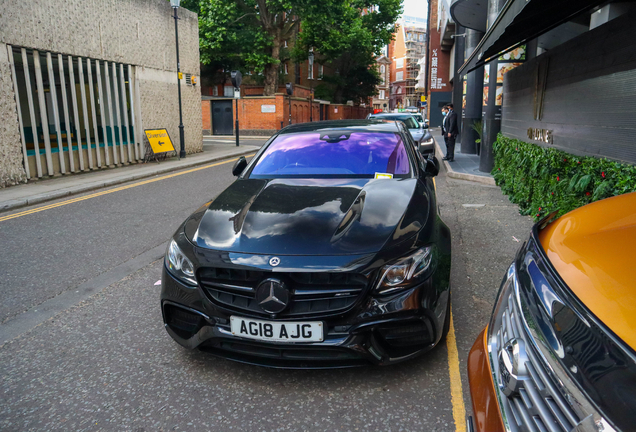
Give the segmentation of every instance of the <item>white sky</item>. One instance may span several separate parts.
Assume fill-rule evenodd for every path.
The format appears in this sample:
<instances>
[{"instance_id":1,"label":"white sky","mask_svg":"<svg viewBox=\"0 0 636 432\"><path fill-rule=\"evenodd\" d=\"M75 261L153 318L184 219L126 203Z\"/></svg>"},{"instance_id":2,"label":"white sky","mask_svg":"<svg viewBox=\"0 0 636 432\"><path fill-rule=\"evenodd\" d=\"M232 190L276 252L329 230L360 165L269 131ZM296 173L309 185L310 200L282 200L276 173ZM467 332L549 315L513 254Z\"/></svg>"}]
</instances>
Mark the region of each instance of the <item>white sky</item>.
<instances>
[{"instance_id":1,"label":"white sky","mask_svg":"<svg viewBox=\"0 0 636 432\"><path fill-rule=\"evenodd\" d=\"M427 4L427 0L404 0L404 15L426 18Z\"/></svg>"}]
</instances>

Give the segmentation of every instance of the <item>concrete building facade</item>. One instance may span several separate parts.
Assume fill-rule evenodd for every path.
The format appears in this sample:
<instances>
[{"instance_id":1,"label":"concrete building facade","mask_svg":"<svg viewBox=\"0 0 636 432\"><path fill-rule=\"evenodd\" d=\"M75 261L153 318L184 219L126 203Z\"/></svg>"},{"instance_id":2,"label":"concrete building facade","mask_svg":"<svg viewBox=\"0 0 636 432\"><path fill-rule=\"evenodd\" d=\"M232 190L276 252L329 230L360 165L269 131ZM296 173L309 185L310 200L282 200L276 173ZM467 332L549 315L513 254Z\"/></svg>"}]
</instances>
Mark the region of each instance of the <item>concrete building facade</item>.
<instances>
[{"instance_id":1,"label":"concrete building facade","mask_svg":"<svg viewBox=\"0 0 636 432\"><path fill-rule=\"evenodd\" d=\"M146 150L144 129L166 128L176 148L179 144L175 32L173 12L168 2L161 0L101 0L97 2L6 2L0 17L0 187L16 184L26 180L93 170L142 161ZM196 14L181 8L179 24L180 61L183 74L181 83L186 153L202 151L202 136L200 118L201 94L196 78L200 75L199 61L198 22Z\"/></svg>"}]
</instances>

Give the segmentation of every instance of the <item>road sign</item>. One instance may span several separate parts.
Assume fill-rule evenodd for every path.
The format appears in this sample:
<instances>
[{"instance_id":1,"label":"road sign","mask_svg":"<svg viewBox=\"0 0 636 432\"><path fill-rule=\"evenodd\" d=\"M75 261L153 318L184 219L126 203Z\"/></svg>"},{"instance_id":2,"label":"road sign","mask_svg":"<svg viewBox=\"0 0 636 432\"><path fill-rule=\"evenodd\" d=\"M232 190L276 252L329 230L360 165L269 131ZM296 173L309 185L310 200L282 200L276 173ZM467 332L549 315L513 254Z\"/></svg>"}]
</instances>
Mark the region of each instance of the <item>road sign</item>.
<instances>
[{"instance_id":1,"label":"road sign","mask_svg":"<svg viewBox=\"0 0 636 432\"><path fill-rule=\"evenodd\" d=\"M242 74L240 71L236 70L235 71L231 71L231 77L232 83L235 89L239 89L241 85L242 81Z\"/></svg>"},{"instance_id":2,"label":"road sign","mask_svg":"<svg viewBox=\"0 0 636 432\"><path fill-rule=\"evenodd\" d=\"M144 130L153 152L154 154L169 152L174 150L173 145L166 129L155 129L151 130Z\"/></svg>"}]
</instances>

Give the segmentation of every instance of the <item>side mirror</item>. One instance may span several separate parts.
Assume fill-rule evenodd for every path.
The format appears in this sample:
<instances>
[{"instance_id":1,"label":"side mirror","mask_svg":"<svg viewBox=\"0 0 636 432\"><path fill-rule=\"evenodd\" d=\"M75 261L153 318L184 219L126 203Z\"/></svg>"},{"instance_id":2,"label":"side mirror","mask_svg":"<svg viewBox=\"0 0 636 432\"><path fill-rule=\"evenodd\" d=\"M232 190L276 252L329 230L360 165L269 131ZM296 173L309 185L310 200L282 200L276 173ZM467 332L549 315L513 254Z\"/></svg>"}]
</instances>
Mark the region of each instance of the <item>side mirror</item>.
<instances>
[{"instance_id":1,"label":"side mirror","mask_svg":"<svg viewBox=\"0 0 636 432\"><path fill-rule=\"evenodd\" d=\"M435 156L429 156L429 157L425 159L424 173L429 176L434 177L438 175L439 171L439 162Z\"/></svg>"},{"instance_id":2,"label":"side mirror","mask_svg":"<svg viewBox=\"0 0 636 432\"><path fill-rule=\"evenodd\" d=\"M241 175L241 174L247 166L247 162L245 157L241 156L235 163L232 169L232 174L237 177Z\"/></svg>"}]
</instances>

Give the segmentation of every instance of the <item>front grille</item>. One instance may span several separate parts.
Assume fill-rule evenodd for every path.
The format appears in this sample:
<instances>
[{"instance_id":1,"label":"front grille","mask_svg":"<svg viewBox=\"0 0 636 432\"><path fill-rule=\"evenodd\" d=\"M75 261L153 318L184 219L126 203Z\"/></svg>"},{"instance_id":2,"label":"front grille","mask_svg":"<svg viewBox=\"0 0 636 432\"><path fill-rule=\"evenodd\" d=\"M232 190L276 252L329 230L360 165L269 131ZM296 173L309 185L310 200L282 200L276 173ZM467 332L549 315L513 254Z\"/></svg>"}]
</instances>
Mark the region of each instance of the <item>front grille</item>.
<instances>
[{"instance_id":1,"label":"front grille","mask_svg":"<svg viewBox=\"0 0 636 432\"><path fill-rule=\"evenodd\" d=\"M395 325L380 326L377 330L380 335L385 342L392 347L399 347L418 346L430 344L434 342L433 332L428 322L418 321L410 323L402 323Z\"/></svg>"},{"instance_id":2,"label":"front grille","mask_svg":"<svg viewBox=\"0 0 636 432\"><path fill-rule=\"evenodd\" d=\"M185 339L189 339L191 337L204 325L205 321L201 315L192 312L186 309L167 303L164 306L164 315L166 324L179 336Z\"/></svg>"},{"instance_id":3,"label":"front grille","mask_svg":"<svg viewBox=\"0 0 636 432\"><path fill-rule=\"evenodd\" d=\"M284 282L289 288L291 296L289 304L285 310L276 315L281 318L304 317L318 317L344 313L351 309L366 289L368 280L366 276L357 273L333 272L298 272L278 273L263 271L231 269L227 268L201 268L198 273L199 282L206 293L214 303L232 310L258 316L267 317L271 315L261 309L256 300L256 288L261 281L268 278L277 278Z\"/></svg>"},{"instance_id":4,"label":"front grille","mask_svg":"<svg viewBox=\"0 0 636 432\"><path fill-rule=\"evenodd\" d=\"M491 366L497 379L500 375L498 357L505 344L514 338L523 340L527 356L525 363L527 375L518 377L521 381L518 392L507 397L499 388L499 400L510 431L515 432L519 431L528 432L542 431L557 432L570 432L580 420L548 374L547 367L535 350L531 336L525 329L519 307L516 300L512 282L506 284L499 300L499 305L489 332L490 338Z\"/></svg>"},{"instance_id":5,"label":"front grille","mask_svg":"<svg viewBox=\"0 0 636 432\"><path fill-rule=\"evenodd\" d=\"M296 368L336 368L360 366L369 364L363 355L349 350L335 348L315 347L273 346L272 345L221 339L212 339L202 345L201 349L216 355L247 363L273 367Z\"/></svg>"}]
</instances>

